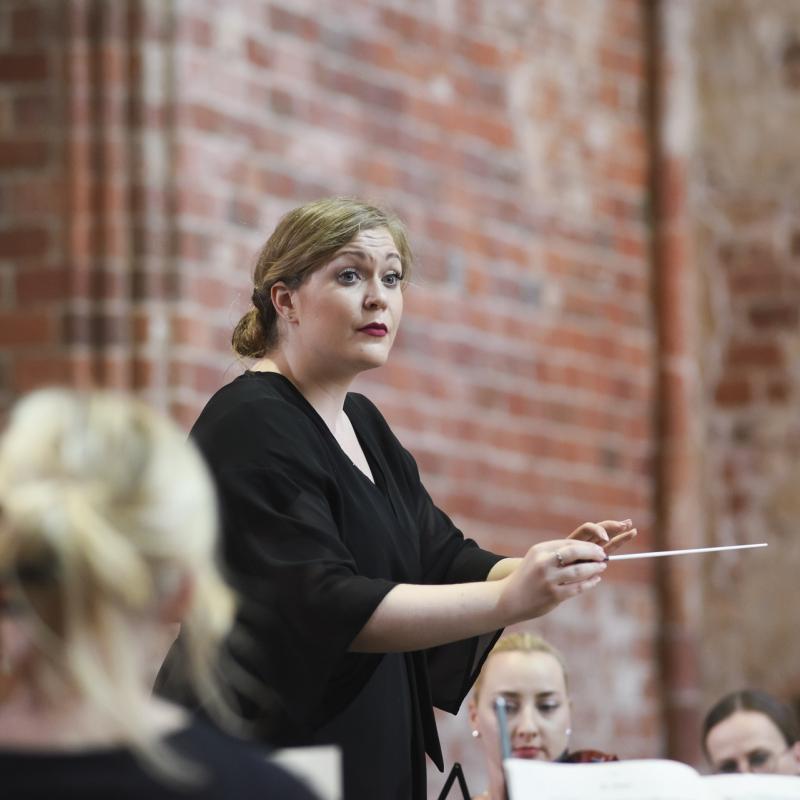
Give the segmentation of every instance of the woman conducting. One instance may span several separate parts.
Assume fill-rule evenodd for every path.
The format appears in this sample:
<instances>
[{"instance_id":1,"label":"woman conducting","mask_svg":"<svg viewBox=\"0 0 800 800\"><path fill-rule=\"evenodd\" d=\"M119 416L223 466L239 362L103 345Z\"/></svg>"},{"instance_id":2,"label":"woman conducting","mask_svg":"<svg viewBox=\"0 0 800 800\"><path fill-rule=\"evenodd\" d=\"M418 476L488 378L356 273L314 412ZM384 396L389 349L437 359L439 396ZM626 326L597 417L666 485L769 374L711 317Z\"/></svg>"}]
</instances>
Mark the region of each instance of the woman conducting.
<instances>
[{"instance_id":1,"label":"woman conducting","mask_svg":"<svg viewBox=\"0 0 800 800\"><path fill-rule=\"evenodd\" d=\"M15 407L0 449L0 795L35 800L67 797L88 800L213 800L277 798L311 800L311 794L252 747L230 739L179 706L154 697L151 691L154 655L163 650L164 626L181 619L192 687L216 719L235 725L213 673L217 647L233 621L234 596L219 576L214 557L217 523L212 481L202 459L177 428L138 403L107 394L81 395L61 389L35 393Z\"/></svg>"},{"instance_id":2,"label":"woman conducting","mask_svg":"<svg viewBox=\"0 0 800 800\"><path fill-rule=\"evenodd\" d=\"M355 200L334 198L313 202L287 213L264 246L255 269L252 306L235 328L232 345L240 356L254 360L250 369L213 395L191 431L217 478L224 521L224 553L230 576L244 599L229 646L236 664L273 690L273 703L255 701L242 690L241 707L261 738L274 743L335 743L343 749L346 798L408 799L425 797L425 751L441 769L442 759L432 708L457 710L499 628L543 613L598 584L605 566L603 544L635 535L630 521L584 524L568 538L536 545L521 559L506 559L483 550L463 536L425 491L415 463L371 401L348 390L359 373L385 364L399 327L413 261L404 228L393 215ZM162 670L161 691L181 697L181 639Z\"/></svg>"}]
</instances>

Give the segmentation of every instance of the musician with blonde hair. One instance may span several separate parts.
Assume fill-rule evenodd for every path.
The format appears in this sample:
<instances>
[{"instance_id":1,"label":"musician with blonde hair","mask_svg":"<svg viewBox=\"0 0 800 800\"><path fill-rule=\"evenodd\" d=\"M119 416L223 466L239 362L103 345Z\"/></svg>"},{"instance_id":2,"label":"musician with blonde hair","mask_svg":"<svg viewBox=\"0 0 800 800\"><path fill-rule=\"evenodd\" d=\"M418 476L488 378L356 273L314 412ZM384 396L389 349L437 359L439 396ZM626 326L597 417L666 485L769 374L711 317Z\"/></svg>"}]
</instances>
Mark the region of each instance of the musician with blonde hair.
<instances>
[{"instance_id":1,"label":"musician with blonde hair","mask_svg":"<svg viewBox=\"0 0 800 800\"><path fill-rule=\"evenodd\" d=\"M227 728L237 725L216 678L218 645L228 632L234 615L234 597L220 576L215 561L217 518L212 483L200 455L177 428L138 402L110 394L47 390L33 394L16 407L0 444L0 772L3 797L48 798L69 795L84 798L231 798L280 797L308 800L310 794L253 750L190 716L184 709L150 694L153 664L167 624L180 620L191 682L207 709Z\"/></svg>"}]
</instances>

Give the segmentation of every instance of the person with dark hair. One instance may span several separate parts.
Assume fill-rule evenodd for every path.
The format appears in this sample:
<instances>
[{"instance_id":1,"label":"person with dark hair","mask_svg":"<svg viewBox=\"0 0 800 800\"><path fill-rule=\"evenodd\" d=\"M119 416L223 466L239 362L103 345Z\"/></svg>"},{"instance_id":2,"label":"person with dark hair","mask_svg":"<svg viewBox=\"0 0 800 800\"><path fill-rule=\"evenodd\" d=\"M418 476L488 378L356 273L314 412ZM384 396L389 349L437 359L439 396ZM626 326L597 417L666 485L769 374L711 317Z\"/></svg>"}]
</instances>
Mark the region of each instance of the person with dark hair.
<instances>
[{"instance_id":1,"label":"person with dark hair","mask_svg":"<svg viewBox=\"0 0 800 800\"><path fill-rule=\"evenodd\" d=\"M239 725L225 698L216 671L218 647L233 622L235 597L220 575L216 560L217 514L212 479L198 451L177 427L139 402L113 394L42 389L17 403L0 444L0 792L3 798L35 800L70 797L85 800L254 800L264 798L312 800L313 795L282 769L266 761L261 750L226 735L179 706L152 695L152 658L163 645L164 626L180 620L189 661L188 678L210 715L232 730Z\"/></svg>"},{"instance_id":2,"label":"person with dark hair","mask_svg":"<svg viewBox=\"0 0 800 800\"><path fill-rule=\"evenodd\" d=\"M345 795L348 799L419 800L425 796L425 752L443 768L432 705L455 712L468 691L486 653L502 626L548 612L561 602L596 586L606 565L603 545L618 546L636 533L630 520L583 524L569 537L536 545L521 559L507 559L483 550L465 537L433 502L423 486L416 465L374 405L349 387L359 373L385 364L399 327L413 260L404 226L393 214L356 200L334 197L309 203L284 215L264 247L255 269L252 304L233 332L234 351L255 363L211 398L191 431L218 480L224 519L224 550L229 573L244 599L229 649L242 670L272 688L282 724L275 728L273 709L242 694L242 707L264 740L281 744L338 744L343 752ZM158 690L181 697L181 651L179 639L162 672Z\"/></svg>"},{"instance_id":3,"label":"person with dark hair","mask_svg":"<svg viewBox=\"0 0 800 800\"><path fill-rule=\"evenodd\" d=\"M745 689L728 694L716 703L706 715L702 729L702 743L705 754L714 771L718 773L743 772L800 775L800 729L796 716L790 707L768 693L760 690Z\"/></svg>"}]
</instances>

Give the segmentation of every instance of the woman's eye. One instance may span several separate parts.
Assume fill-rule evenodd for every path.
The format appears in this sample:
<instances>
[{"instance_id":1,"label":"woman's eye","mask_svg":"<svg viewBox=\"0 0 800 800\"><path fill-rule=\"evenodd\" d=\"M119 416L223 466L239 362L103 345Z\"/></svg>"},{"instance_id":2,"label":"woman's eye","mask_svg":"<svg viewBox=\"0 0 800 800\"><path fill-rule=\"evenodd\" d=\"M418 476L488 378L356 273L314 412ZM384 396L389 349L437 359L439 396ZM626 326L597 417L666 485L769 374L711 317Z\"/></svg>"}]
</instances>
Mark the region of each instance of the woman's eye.
<instances>
[{"instance_id":1,"label":"woman's eye","mask_svg":"<svg viewBox=\"0 0 800 800\"><path fill-rule=\"evenodd\" d=\"M402 280L402 276L396 272L392 272L386 274L383 279L384 284L388 286L393 287L399 284Z\"/></svg>"},{"instance_id":2,"label":"woman's eye","mask_svg":"<svg viewBox=\"0 0 800 800\"><path fill-rule=\"evenodd\" d=\"M749 754L748 761L751 767L757 767L762 766L768 762L771 757L771 753L762 750L758 750Z\"/></svg>"},{"instance_id":3,"label":"woman's eye","mask_svg":"<svg viewBox=\"0 0 800 800\"><path fill-rule=\"evenodd\" d=\"M359 276L356 270L352 269L345 269L339 273L337 277L340 283L347 284L353 284L357 282Z\"/></svg>"},{"instance_id":4,"label":"woman's eye","mask_svg":"<svg viewBox=\"0 0 800 800\"><path fill-rule=\"evenodd\" d=\"M560 707L560 704L556 702L550 702L546 703L542 703L537 706L539 710L544 713L550 713L556 710Z\"/></svg>"},{"instance_id":5,"label":"woman's eye","mask_svg":"<svg viewBox=\"0 0 800 800\"><path fill-rule=\"evenodd\" d=\"M738 764L734 761L723 761L718 765L717 770L720 773L734 773L738 771Z\"/></svg>"}]
</instances>

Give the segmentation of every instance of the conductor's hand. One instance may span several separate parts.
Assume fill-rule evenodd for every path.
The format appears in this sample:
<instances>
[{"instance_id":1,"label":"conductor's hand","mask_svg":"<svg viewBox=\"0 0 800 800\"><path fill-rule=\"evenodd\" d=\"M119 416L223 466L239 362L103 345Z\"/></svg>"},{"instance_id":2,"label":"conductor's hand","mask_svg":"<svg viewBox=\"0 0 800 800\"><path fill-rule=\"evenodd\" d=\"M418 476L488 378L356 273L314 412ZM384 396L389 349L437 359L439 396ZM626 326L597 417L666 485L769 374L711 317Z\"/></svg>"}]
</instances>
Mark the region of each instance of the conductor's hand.
<instances>
[{"instance_id":1,"label":"conductor's hand","mask_svg":"<svg viewBox=\"0 0 800 800\"><path fill-rule=\"evenodd\" d=\"M609 520L597 523L588 522L583 524L570 534L568 539L572 539L598 543L604 550L606 555L613 554L637 535L637 530L630 519L622 521Z\"/></svg>"},{"instance_id":2,"label":"conductor's hand","mask_svg":"<svg viewBox=\"0 0 800 800\"><path fill-rule=\"evenodd\" d=\"M570 538L540 543L530 548L515 570L502 580L503 585L499 601L503 615L510 620L509 624L540 616L550 611L563 601L590 589L598 584L607 565L605 561L606 553L602 547L595 543L580 539L591 531L596 535L597 531L583 525Z\"/></svg>"}]
</instances>

